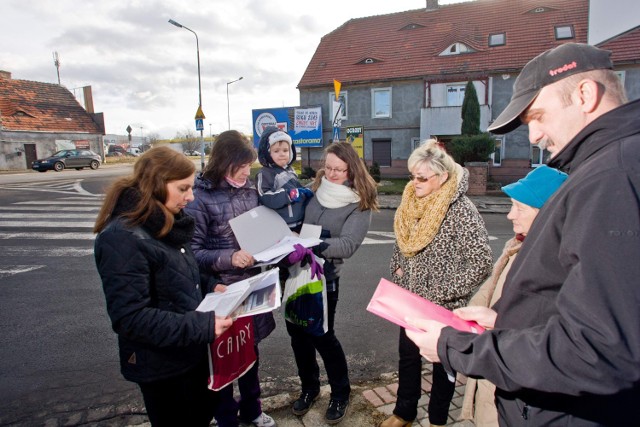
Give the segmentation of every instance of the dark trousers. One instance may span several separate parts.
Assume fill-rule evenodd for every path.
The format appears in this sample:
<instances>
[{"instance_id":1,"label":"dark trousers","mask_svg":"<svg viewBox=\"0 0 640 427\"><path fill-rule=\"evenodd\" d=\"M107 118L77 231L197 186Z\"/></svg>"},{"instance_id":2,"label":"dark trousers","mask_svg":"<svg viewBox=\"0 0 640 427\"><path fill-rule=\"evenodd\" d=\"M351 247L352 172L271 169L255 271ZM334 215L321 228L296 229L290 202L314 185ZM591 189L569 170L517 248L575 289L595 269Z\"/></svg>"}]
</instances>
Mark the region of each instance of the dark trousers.
<instances>
[{"instance_id":1,"label":"dark trousers","mask_svg":"<svg viewBox=\"0 0 640 427\"><path fill-rule=\"evenodd\" d=\"M417 406L421 395L422 359L417 346L406 336L405 329L401 327L399 342L399 382L396 405L393 413L405 420L412 421L417 417ZM449 381L446 372L440 363L434 363L432 385L428 409L429 420L431 424L442 425L446 424L450 405L455 389L455 382Z\"/></svg>"},{"instance_id":2,"label":"dark trousers","mask_svg":"<svg viewBox=\"0 0 640 427\"><path fill-rule=\"evenodd\" d=\"M218 392L219 396L219 404L215 412L215 417L219 427L238 427L239 423L238 412L240 420L249 423L256 418L262 413L260 397L261 393L260 384L258 373L259 369L259 357L258 346L255 346L255 350L258 357L253 367L237 380L240 397L240 402L237 402L234 396L234 390L233 383L225 387Z\"/></svg>"},{"instance_id":3,"label":"dark trousers","mask_svg":"<svg viewBox=\"0 0 640 427\"><path fill-rule=\"evenodd\" d=\"M217 394L207 388L208 370L208 363L205 358L202 363L185 373L175 377L163 380L138 384L142 392L148 417L153 427L171 427L183 425L207 427L212 419L218 403Z\"/></svg>"},{"instance_id":4,"label":"dark trousers","mask_svg":"<svg viewBox=\"0 0 640 427\"><path fill-rule=\"evenodd\" d=\"M320 375L319 366L316 359L316 351L320 354L326 370L331 391L331 398L339 400L348 400L350 395L350 386L347 363L343 349L334 332L334 325L335 313L338 300L338 280L336 280L335 291L327 292L328 312L328 332L321 336L315 336L305 333L303 329L289 322L285 322L289 334L291 338L291 343L301 382L302 390L314 393L320 391Z\"/></svg>"}]
</instances>

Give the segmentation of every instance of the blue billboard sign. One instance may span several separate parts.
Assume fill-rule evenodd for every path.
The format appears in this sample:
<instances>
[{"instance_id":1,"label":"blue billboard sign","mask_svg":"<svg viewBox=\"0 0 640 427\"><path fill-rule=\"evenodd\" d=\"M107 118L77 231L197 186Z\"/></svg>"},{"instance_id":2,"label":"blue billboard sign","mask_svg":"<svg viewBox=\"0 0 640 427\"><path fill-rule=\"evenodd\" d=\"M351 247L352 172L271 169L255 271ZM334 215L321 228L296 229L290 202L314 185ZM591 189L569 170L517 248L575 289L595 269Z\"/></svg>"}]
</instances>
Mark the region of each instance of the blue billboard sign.
<instances>
[{"instance_id":1,"label":"blue billboard sign","mask_svg":"<svg viewBox=\"0 0 640 427\"><path fill-rule=\"evenodd\" d=\"M279 128L289 133L295 145L300 148L305 147L323 147L322 134L322 110L320 106L314 107L287 107L252 110L252 117L254 144L257 149L261 134L267 127L274 126Z\"/></svg>"}]
</instances>

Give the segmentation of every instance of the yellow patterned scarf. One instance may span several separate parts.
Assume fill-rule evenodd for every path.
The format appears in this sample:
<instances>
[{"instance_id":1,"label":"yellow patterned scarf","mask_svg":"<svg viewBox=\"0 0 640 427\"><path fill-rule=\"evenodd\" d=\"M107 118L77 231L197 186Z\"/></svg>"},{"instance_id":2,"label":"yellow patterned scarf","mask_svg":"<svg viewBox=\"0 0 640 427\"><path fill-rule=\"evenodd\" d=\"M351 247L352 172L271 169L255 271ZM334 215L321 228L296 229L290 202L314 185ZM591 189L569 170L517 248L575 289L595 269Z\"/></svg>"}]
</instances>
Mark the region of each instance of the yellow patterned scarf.
<instances>
[{"instance_id":1,"label":"yellow patterned scarf","mask_svg":"<svg viewBox=\"0 0 640 427\"><path fill-rule=\"evenodd\" d=\"M399 249L405 257L413 257L433 240L438 232L457 190L457 174L450 173L448 179L440 189L422 198L416 198L414 185L409 181L404 190L402 199L394 218L394 229Z\"/></svg>"}]
</instances>

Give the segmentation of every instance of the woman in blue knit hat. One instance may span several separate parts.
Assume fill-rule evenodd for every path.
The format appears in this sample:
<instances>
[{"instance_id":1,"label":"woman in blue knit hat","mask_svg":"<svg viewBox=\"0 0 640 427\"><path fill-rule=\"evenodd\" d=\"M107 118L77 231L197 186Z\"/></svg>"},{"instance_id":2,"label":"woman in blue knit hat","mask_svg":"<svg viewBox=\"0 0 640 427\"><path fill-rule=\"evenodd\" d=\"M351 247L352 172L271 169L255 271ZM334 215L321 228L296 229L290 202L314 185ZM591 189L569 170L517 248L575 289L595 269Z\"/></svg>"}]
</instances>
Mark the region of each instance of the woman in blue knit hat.
<instances>
[{"instance_id":1,"label":"woman in blue knit hat","mask_svg":"<svg viewBox=\"0 0 640 427\"><path fill-rule=\"evenodd\" d=\"M467 320L475 320L484 327L493 328L496 318L496 312L490 308L501 296L505 279L516 256L535 218L542 207L567 178L567 174L546 166L540 166L518 181L501 188L512 199L512 207L507 217L513 224L513 228L516 235L506 243L502 253L495 264L491 275L469 302L469 306L454 310L455 315ZM460 419L466 419L473 420L476 427L498 427L497 411L494 401L495 386L487 380L468 378L465 393Z\"/></svg>"}]
</instances>

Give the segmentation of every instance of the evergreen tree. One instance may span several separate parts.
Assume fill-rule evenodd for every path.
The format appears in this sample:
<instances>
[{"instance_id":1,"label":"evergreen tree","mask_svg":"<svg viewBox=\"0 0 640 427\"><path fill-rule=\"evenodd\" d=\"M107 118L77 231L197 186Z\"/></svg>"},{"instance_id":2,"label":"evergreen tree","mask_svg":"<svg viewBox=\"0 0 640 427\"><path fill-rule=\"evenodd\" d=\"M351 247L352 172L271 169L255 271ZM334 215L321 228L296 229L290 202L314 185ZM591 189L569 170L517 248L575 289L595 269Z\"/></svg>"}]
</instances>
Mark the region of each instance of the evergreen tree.
<instances>
[{"instance_id":1,"label":"evergreen tree","mask_svg":"<svg viewBox=\"0 0 640 427\"><path fill-rule=\"evenodd\" d=\"M465 90L465 95L463 101L461 112L462 123L461 130L461 135L476 135L480 134L480 107L476 91L472 81L468 81Z\"/></svg>"}]
</instances>

